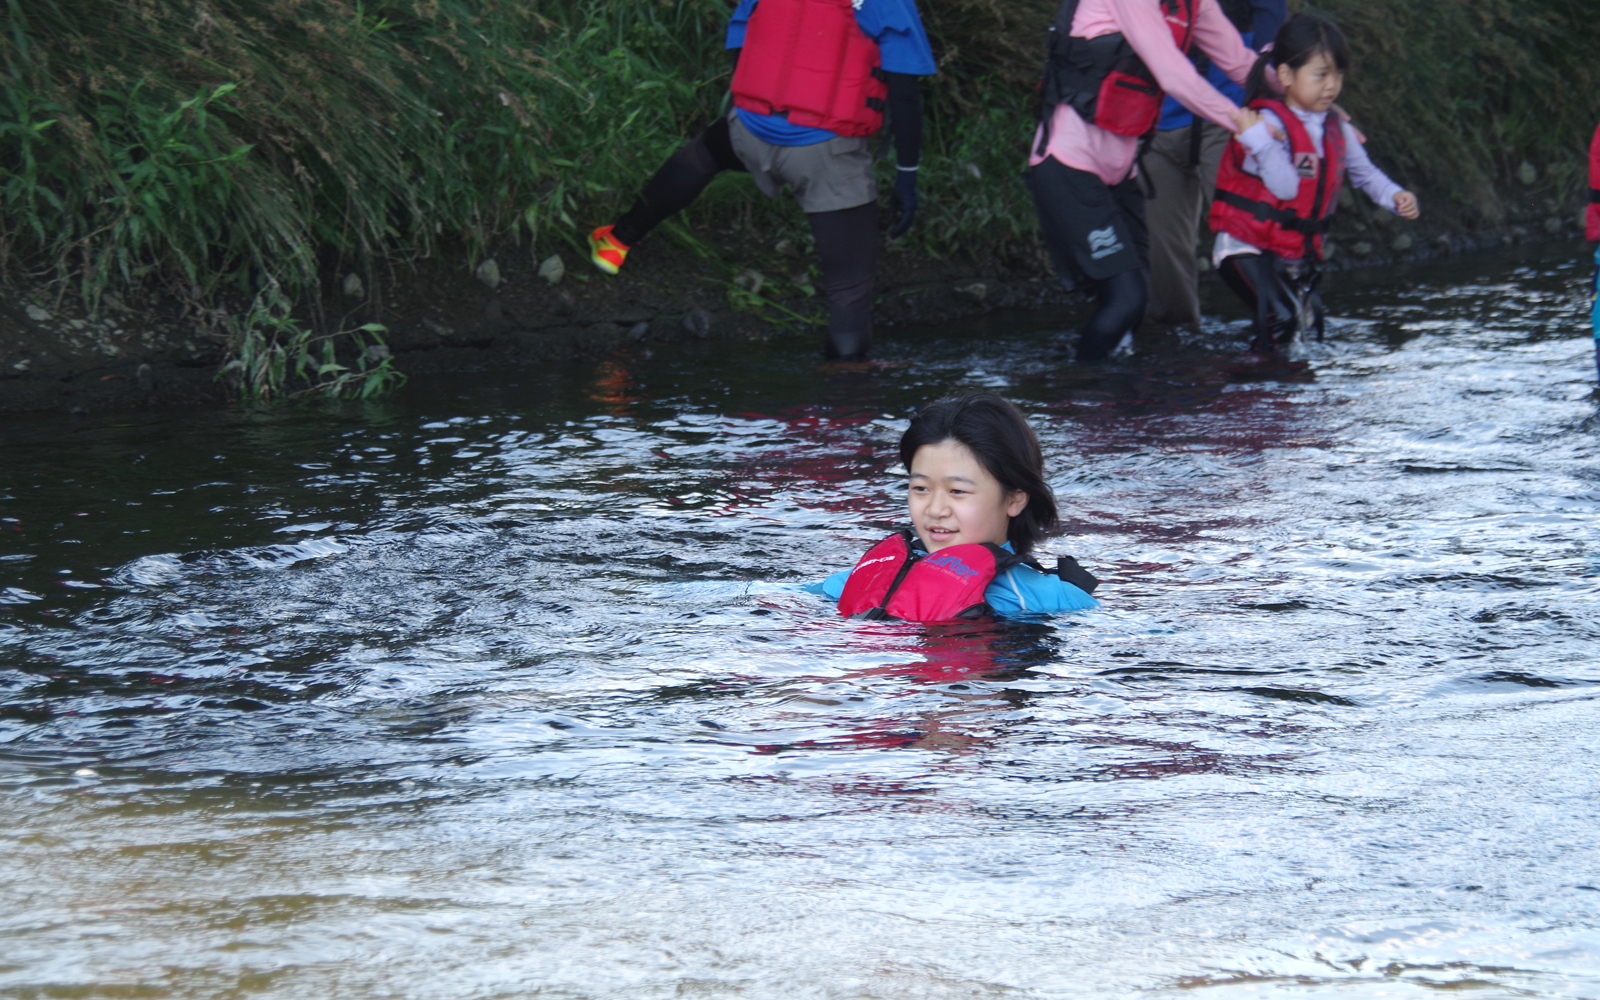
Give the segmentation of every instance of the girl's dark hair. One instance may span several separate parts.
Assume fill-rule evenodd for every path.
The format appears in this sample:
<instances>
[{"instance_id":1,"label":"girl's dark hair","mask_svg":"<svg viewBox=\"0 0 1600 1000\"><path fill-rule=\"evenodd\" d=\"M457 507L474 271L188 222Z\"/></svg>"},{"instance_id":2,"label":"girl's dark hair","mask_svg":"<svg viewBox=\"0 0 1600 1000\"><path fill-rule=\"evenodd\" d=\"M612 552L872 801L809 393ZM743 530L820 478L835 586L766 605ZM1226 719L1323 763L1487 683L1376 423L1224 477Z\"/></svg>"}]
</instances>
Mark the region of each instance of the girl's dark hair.
<instances>
[{"instance_id":1,"label":"girl's dark hair","mask_svg":"<svg viewBox=\"0 0 1600 1000\"><path fill-rule=\"evenodd\" d=\"M1042 454L1036 435L1015 405L993 394L982 393L934 403L918 410L900 441L900 458L908 472L919 448L953 439L968 448L1007 494L1022 490L1029 498L1024 509L1009 521L1007 537L1015 552L1024 556L1057 525L1058 517L1054 494L1044 479Z\"/></svg>"},{"instance_id":2,"label":"girl's dark hair","mask_svg":"<svg viewBox=\"0 0 1600 1000\"><path fill-rule=\"evenodd\" d=\"M1351 60L1349 46L1341 31L1332 21L1314 14L1300 13L1285 20L1276 34L1270 49L1259 56L1245 83L1245 103L1264 95L1270 96L1273 92L1266 83L1265 74L1269 65L1274 68L1285 65L1297 71L1318 54L1326 55L1342 73L1348 72Z\"/></svg>"}]
</instances>

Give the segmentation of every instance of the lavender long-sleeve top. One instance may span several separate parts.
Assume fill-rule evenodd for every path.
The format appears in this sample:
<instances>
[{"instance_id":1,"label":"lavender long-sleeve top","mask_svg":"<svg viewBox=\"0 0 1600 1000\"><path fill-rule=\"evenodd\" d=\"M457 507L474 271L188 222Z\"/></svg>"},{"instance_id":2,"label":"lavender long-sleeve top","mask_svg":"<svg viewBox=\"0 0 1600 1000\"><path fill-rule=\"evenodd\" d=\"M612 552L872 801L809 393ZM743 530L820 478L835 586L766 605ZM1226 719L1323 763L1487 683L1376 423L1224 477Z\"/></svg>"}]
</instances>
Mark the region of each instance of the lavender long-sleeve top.
<instances>
[{"instance_id":1,"label":"lavender long-sleeve top","mask_svg":"<svg viewBox=\"0 0 1600 1000\"><path fill-rule=\"evenodd\" d=\"M1248 152L1241 166L1243 171L1260 178L1275 197L1290 201L1298 193L1300 178L1294 166L1288 141L1275 138L1269 129L1285 130L1280 117L1269 108L1261 111L1263 121L1241 133L1238 139ZM1395 195L1404 190L1371 162L1352 125L1340 118L1339 123L1345 134L1345 171L1353 185L1366 193L1380 206L1394 213ZM1321 156L1328 112L1303 111L1294 107L1288 108L1304 126L1315 149ZM1226 233L1218 233L1212 261L1218 266L1225 257L1243 253L1260 253L1258 248Z\"/></svg>"}]
</instances>

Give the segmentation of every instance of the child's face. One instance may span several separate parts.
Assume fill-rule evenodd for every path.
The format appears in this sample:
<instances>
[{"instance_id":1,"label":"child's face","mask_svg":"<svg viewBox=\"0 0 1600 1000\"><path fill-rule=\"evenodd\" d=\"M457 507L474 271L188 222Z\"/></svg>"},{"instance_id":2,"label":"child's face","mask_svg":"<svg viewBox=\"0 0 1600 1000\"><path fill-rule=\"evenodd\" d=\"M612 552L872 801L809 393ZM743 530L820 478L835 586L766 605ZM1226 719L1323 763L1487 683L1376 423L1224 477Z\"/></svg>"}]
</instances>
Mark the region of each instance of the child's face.
<instances>
[{"instance_id":1,"label":"child's face","mask_svg":"<svg viewBox=\"0 0 1600 1000\"><path fill-rule=\"evenodd\" d=\"M1019 490L1007 494L968 447L952 439L918 448L911 463L908 500L912 523L923 544L930 553L958 543L1005 543L1010 518L1019 515L1027 503L1027 494Z\"/></svg>"},{"instance_id":2,"label":"child's face","mask_svg":"<svg viewBox=\"0 0 1600 1000\"><path fill-rule=\"evenodd\" d=\"M1277 68L1279 78L1285 89L1286 101L1290 106L1313 112L1323 112L1329 110L1342 91L1343 75L1326 53L1319 52L1297 70L1284 65Z\"/></svg>"}]
</instances>

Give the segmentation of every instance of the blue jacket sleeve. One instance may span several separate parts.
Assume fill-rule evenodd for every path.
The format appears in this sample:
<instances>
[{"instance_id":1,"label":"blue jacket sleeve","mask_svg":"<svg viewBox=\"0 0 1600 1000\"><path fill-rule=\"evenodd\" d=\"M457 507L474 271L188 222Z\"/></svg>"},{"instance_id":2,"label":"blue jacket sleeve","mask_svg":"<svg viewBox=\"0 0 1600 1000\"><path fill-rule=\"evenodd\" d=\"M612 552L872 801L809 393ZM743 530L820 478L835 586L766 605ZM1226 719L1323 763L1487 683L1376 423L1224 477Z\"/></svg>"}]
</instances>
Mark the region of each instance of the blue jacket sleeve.
<instances>
[{"instance_id":1,"label":"blue jacket sleeve","mask_svg":"<svg viewBox=\"0 0 1600 1000\"><path fill-rule=\"evenodd\" d=\"M1052 574L1043 574L1026 565L1018 566L996 578L985 591L985 600L999 613L1053 614L1068 611L1093 609L1100 606L1094 598L1079 588L1060 579Z\"/></svg>"}]
</instances>

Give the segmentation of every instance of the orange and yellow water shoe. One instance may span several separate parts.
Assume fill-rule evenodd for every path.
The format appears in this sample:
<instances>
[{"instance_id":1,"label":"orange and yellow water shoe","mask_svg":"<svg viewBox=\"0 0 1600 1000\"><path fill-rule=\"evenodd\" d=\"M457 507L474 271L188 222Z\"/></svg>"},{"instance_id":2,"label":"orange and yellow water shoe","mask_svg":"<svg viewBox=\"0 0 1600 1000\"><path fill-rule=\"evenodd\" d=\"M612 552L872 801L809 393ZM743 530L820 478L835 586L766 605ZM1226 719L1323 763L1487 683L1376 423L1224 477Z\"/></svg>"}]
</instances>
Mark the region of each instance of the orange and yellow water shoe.
<instances>
[{"instance_id":1,"label":"orange and yellow water shoe","mask_svg":"<svg viewBox=\"0 0 1600 1000\"><path fill-rule=\"evenodd\" d=\"M590 235L591 259L598 268L608 274L614 275L618 273L625 260L630 248L612 236L612 224L595 229Z\"/></svg>"}]
</instances>

